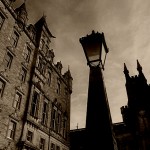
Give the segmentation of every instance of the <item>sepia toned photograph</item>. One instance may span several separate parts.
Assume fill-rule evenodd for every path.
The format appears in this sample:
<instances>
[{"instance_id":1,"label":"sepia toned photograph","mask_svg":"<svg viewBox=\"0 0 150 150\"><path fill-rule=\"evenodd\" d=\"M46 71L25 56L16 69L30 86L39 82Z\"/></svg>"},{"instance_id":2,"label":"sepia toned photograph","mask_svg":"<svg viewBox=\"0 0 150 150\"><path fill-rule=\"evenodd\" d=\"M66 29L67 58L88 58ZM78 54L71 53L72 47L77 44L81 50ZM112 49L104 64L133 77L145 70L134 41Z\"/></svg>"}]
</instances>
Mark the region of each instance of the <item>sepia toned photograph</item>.
<instances>
[{"instance_id":1,"label":"sepia toned photograph","mask_svg":"<svg viewBox=\"0 0 150 150\"><path fill-rule=\"evenodd\" d=\"M150 51L150 1L134 0L31 0L0 0L0 150L150 150L150 67L149 63Z\"/></svg>"}]
</instances>

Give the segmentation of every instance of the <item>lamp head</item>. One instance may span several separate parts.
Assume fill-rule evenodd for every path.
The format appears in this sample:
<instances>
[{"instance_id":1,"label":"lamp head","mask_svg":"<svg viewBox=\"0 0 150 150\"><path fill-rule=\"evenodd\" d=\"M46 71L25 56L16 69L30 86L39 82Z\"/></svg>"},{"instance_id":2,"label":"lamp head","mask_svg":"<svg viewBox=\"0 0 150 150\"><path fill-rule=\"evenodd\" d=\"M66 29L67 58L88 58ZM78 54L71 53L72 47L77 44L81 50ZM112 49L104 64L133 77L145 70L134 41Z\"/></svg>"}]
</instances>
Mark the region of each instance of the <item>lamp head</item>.
<instances>
[{"instance_id":1,"label":"lamp head","mask_svg":"<svg viewBox=\"0 0 150 150\"><path fill-rule=\"evenodd\" d=\"M104 33L97 33L99 32L95 33L93 30L92 33L89 35L88 35L85 37L80 38L79 40L82 46L87 60L87 64L91 67L92 66L98 66L100 65L104 70L105 58L106 60L106 55L108 52L109 51L106 44L104 36Z\"/></svg>"}]
</instances>

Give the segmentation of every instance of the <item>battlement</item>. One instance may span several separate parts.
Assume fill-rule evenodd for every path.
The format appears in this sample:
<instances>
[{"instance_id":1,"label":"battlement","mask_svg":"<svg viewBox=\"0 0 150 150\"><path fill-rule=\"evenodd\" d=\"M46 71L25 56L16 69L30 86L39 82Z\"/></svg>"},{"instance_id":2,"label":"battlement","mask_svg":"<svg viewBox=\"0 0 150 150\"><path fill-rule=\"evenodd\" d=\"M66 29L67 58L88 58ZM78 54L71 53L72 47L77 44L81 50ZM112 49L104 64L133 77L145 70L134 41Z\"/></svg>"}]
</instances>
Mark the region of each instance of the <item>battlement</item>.
<instances>
[{"instance_id":1,"label":"battlement","mask_svg":"<svg viewBox=\"0 0 150 150\"><path fill-rule=\"evenodd\" d=\"M121 113L122 115L126 113L128 110L128 106L126 105L127 106L123 106L119 109L121 109Z\"/></svg>"}]
</instances>

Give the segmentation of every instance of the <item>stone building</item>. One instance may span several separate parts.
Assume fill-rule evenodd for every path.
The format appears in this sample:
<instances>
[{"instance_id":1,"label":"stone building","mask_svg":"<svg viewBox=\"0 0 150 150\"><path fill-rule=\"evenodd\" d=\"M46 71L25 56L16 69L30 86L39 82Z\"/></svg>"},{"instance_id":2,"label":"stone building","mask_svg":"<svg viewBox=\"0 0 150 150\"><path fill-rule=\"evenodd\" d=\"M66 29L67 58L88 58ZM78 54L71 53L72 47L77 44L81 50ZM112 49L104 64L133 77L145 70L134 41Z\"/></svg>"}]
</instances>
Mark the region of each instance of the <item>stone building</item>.
<instances>
[{"instance_id":1,"label":"stone building","mask_svg":"<svg viewBox=\"0 0 150 150\"><path fill-rule=\"evenodd\" d=\"M17 8L12 7L13 0L1 0L0 3L0 149L17 150L69 150L70 112L70 104L72 89L72 77L69 69L62 75L62 69L63 67L61 62L54 63L54 52L51 46L51 41L55 38L50 31L46 22L45 16L41 17L35 24L27 24L28 12L27 13L25 2Z\"/></svg>"},{"instance_id":2,"label":"stone building","mask_svg":"<svg viewBox=\"0 0 150 150\"><path fill-rule=\"evenodd\" d=\"M113 128L114 136L116 140L117 149L120 150L150 150L150 86L147 82L147 79L146 79L142 70L142 67L138 61L137 60L137 65L138 75L134 76L130 76L127 68L125 64L124 65L124 71L126 82L126 88L128 100L127 104L128 105L120 107L123 120L123 122L113 123ZM71 145L70 149L73 150L85 150L86 140L86 128L82 129L75 129L70 131L70 141Z\"/></svg>"},{"instance_id":3,"label":"stone building","mask_svg":"<svg viewBox=\"0 0 150 150\"><path fill-rule=\"evenodd\" d=\"M142 66L140 64L137 59L137 65L138 75L134 76L130 76L127 68L125 64L124 65L124 71L126 82L126 89L127 93L128 101L127 105L121 107L121 112L123 120L123 122L121 123L114 124L114 130L115 132L119 150L149 150L150 148L150 98L150 87L144 75L142 70Z\"/></svg>"}]
</instances>

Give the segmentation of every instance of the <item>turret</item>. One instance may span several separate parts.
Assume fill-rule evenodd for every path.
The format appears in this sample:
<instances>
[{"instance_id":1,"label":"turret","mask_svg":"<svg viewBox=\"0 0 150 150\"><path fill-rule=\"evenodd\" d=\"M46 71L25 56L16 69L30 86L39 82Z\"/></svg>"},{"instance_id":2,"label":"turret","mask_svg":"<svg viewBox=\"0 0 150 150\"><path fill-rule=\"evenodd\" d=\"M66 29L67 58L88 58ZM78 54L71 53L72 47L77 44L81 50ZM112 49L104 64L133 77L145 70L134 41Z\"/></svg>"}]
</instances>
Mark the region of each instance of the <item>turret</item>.
<instances>
[{"instance_id":1,"label":"turret","mask_svg":"<svg viewBox=\"0 0 150 150\"><path fill-rule=\"evenodd\" d=\"M71 94L72 92L72 81L73 79L70 72L70 69L68 67L68 71L64 73L64 75L63 76L69 87L70 91Z\"/></svg>"},{"instance_id":2,"label":"turret","mask_svg":"<svg viewBox=\"0 0 150 150\"><path fill-rule=\"evenodd\" d=\"M61 71L63 67L61 61L59 63L58 61L56 65L55 65L59 73L61 73Z\"/></svg>"},{"instance_id":3,"label":"turret","mask_svg":"<svg viewBox=\"0 0 150 150\"><path fill-rule=\"evenodd\" d=\"M142 82L147 84L147 80L144 75L142 71L142 67L137 59L137 69L139 73L139 75L138 75L140 80L142 81Z\"/></svg>"},{"instance_id":4,"label":"turret","mask_svg":"<svg viewBox=\"0 0 150 150\"><path fill-rule=\"evenodd\" d=\"M15 11L17 15L17 22L18 26L22 29L26 26L27 20L27 14L28 16L27 12L26 7L24 2L20 7L16 8Z\"/></svg>"},{"instance_id":5,"label":"turret","mask_svg":"<svg viewBox=\"0 0 150 150\"><path fill-rule=\"evenodd\" d=\"M142 72L142 67L137 59L137 70L140 72Z\"/></svg>"},{"instance_id":6,"label":"turret","mask_svg":"<svg viewBox=\"0 0 150 150\"><path fill-rule=\"evenodd\" d=\"M124 71L123 71L125 75L126 79L127 82L130 78L129 73L129 72L127 68L125 62L124 65Z\"/></svg>"}]
</instances>

